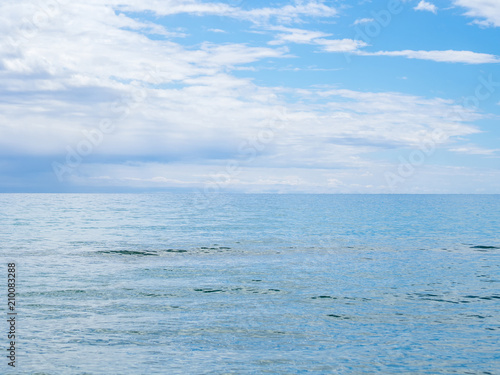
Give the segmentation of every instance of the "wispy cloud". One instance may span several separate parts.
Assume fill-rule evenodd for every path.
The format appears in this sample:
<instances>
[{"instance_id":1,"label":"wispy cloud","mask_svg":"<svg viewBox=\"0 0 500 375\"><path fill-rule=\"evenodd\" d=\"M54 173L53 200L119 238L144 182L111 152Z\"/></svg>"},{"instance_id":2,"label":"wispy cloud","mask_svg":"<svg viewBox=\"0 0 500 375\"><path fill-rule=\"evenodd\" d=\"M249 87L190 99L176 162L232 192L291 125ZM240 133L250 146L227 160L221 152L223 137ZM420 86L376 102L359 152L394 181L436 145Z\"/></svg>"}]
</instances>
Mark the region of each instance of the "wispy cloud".
<instances>
[{"instance_id":1,"label":"wispy cloud","mask_svg":"<svg viewBox=\"0 0 500 375\"><path fill-rule=\"evenodd\" d=\"M500 150L500 149L489 149L480 147L473 145L467 145L465 146L450 148L450 151L457 153L472 155L477 155L492 156L497 154Z\"/></svg>"},{"instance_id":2,"label":"wispy cloud","mask_svg":"<svg viewBox=\"0 0 500 375\"><path fill-rule=\"evenodd\" d=\"M424 0L421 0L416 7L414 7L415 10L420 11L427 11L437 14L437 7L433 4Z\"/></svg>"},{"instance_id":3,"label":"wispy cloud","mask_svg":"<svg viewBox=\"0 0 500 375\"><path fill-rule=\"evenodd\" d=\"M374 19L372 18L359 18L361 19L356 19L353 24L354 25L364 24L372 22L374 22Z\"/></svg>"},{"instance_id":4,"label":"wispy cloud","mask_svg":"<svg viewBox=\"0 0 500 375\"><path fill-rule=\"evenodd\" d=\"M276 45L288 43L307 44L311 44L321 46L321 49L326 52L350 52L357 51L358 49L367 45L364 41L349 39L324 39L327 37L331 36L331 34L315 31L293 28L289 28L281 26L276 27L270 27L269 30L280 31L281 33L275 36L275 39L268 44L272 45Z\"/></svg>"},{"instance_id":5,"label":"wispy cloud","mask_svg":"<svg viewBox=\"0 0 500 375\"><path fill-rule=\"evenodd\" d=\"M221 29L217 29L212 28L208 29L208 31L216 33L227 33L227 31Z\"/></svg>"},{"instance_id":6,"label":"wispy cloud","mask_svg":"<svg viewBox=\"0 0 500 375\"><path fill-rule=\"evenodd\" d=\"M302 17L331 17L335 16L339 13L335 8L325 5L323 2L314 0L296 2L296 4L279 7L269 7L249 9L245 9L224 3L209 3L193 0L172 0L148 2L148 3L130 0L125 2L121 2L117 0L108 0L107 3L111 5L118 6L124 10L137 12L146 11L151 11L161 16L186 13L200 16L205 15L214 15L230 17L249 21L257 23L264 23L274 20L284 23L300 21Z\"/></svg>"},{"instance_id":7,"label":"wispy cloud","mask_svg":"<svg viewBox=\"0 0 500 375\"><path fill-rule=\"evenodd\" d=\"M371 56L381 56L404 57L412 59L428 60L438 62L456 63L475 64L481 64L498 63L500 62L500 58L494 55L469 51L457 51L453 50L439 51L424 51L404 50L402 51L382 51L372 52L358 51L358 55Z\"/></svg>"},{"instance_id":8,"label":"wispy cloud","mask_svg":"<svg viewBox=\"0 0 500 375\"><path fill-rule=\"evenodd\" d=\"M424 50L379 51L371 52L362 49L369 45L362 40L356 39L326 39L332 35L321 32L281 26L277 26L267 28L273 31L279 31L274 40L268 43L271 45L277 45L289 43L308 44L320 46L321 50L325 52L340 53L350 53L362 56L381 56L404 57L410 59L417 59L448 63L483 64L496 63L500 63L500 57L491 54L479 53L471 51L441 50L424 51Z\"/></svg>"},{"instance_id":9,"label":"wispy cloud","mask_svg":"<svg viewBox=\"0 0 500 375\"><path fill-rule=\"evenodd\" d=\"M341 52L345 53L356 52L361 48L367 46L365 42L360 40L346 39L316 39L314 44L320 45L323 51L328 52Z\"/></svg>"},{"instance_id":10,"label":"wispy cloud","mask_svg":"<svg viewBox=\"0 0 500 375\"><path fill-rule=\"evenodd\" d=\"M474 18L476 23L483 26L487 26L500 27L500 3L496 0L455 0L454 2L456 5L467 9L466 16Z\"/></svg>"},{"instance_id":11,"label":"wispy cloud","mask_svg":"<svg viewBox=\"0 0 500 375\"><path fill-rule=\"evenodd\" d=\"M291 28L282 26L275 26L267 28L270 30L281 32L275 36L275 40L269 43L270 45L277 44L283 44L287 42L295 43L308 44L313 43L315 39L327 37L331 35L323 32L295 28Z\"/></svg>"}]
</instances>

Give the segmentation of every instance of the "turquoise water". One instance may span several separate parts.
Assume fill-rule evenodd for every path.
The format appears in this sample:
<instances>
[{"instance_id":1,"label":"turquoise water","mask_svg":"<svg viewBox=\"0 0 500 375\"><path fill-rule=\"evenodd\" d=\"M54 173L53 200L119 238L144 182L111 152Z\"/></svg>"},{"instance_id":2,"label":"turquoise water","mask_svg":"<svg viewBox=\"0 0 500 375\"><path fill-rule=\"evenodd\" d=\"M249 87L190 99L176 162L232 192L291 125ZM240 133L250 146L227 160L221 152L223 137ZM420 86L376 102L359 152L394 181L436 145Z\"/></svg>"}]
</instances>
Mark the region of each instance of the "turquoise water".
<instances>
[{"instance_id":1,"label":"turquoise water","mask_svg":"<svg viewBox=\"0 0 500 375\"><path fill-rule=\"evenodd\" d=\"M215 195L200 199L188 194L113 195L109 194L0 194L0 244L5 278L7 262L17 262L17 370L10 371L5 357L0 364L1 374L444 374L500 374L500 302L500 196L296 195ZM0 335L0 343L7 349L7 334ZM1 291L2 306L6 306L6 286ZM5 319L1 330L8 332Z\"/></svg>"}]
</instances>

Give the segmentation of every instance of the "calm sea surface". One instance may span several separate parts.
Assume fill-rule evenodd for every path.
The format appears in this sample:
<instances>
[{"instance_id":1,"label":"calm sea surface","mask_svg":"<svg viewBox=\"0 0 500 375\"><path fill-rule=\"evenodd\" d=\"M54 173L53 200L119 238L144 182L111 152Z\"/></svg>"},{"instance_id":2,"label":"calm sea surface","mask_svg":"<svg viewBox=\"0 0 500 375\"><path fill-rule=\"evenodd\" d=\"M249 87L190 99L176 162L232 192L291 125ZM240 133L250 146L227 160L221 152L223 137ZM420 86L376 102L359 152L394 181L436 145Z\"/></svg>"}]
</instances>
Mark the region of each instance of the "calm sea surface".
<instances>
[{"instance_id":1,"label":"calm sea surface","mask_svg":"<svg viewBox=\"0 0 500 375\"><path fill-rule=\"evenodd\" d=\"M2 309L0 374L500 374L500 196L474 195L213 195L204 201L189 194L1 194L0 199L0 251L4 281L7 276L7 262L17 263L17 368L12 372L7 365L6 281L0 291Z\"/></svg>"}]
</instances>

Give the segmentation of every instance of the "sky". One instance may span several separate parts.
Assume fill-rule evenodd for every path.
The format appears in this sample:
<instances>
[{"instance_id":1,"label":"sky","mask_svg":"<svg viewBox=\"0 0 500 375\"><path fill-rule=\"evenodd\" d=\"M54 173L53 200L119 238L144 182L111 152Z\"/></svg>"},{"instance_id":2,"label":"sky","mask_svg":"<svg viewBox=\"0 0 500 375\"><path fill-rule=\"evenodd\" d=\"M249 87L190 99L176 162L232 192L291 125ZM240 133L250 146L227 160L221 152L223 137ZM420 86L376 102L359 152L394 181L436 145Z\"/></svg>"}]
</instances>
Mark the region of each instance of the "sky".
<instances>
[{"instance_id":1,"label":"sky","mask_svg":"<svg viewBox=\"0 0 500 375\"><path fill-rule=\"evenodd\" d=\"M287 1L235 0L62 0L32 1L0 2L0 192L95 192L174 191L268 193L494 193L500 193L500 0L372 0L349 1L291 0Z\"/></svg>"}]
</instances>

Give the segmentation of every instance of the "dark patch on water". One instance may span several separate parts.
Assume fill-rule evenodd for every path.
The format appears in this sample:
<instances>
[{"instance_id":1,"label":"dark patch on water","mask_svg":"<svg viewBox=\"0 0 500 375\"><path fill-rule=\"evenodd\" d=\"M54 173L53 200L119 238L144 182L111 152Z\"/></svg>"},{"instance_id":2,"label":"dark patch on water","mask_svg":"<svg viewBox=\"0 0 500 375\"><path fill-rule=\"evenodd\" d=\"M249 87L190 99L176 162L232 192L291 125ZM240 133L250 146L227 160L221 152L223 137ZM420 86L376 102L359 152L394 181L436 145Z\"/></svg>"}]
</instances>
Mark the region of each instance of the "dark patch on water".
<instances>
[{"instance_id":1,"label":"dark patch on water","mask_svg":"<svg viewBox=\"0 0 500 375\"><path fill-rule=\"evenodd\" d=\"M184 253L188 252L188 250L182 249L178 249L168 248L170 249L160 250L108 250L98 251L95 253L102 254L110 254L125 255L148 256L160 256L161 253Z\"/></svg>"},{"instance_id":2,"label":"dark patch on water","mask_svg":"<svg viewBox=\"0 0 500 375\"><path fill-rule=\"evenodd\" d=\"M209 254L207 253L222 252L227 251L233 249L230 247L225 246L211 247L203 246L198 248L200 252Z\"/></svg>"},{"instance_id":3,"label":"dark patch on water","mask_svg":"<svg viewBox=\"0 0 500 375\"><path fill-rule=\"evenodd\" d=\"M142 292L138 294L141 296L150 298L151 297L163 297L163 295L152 293L146 293Z\"/></svg>"},{"instance_id":4,"label":"dark patch on water","mask_svg":"<svg viewBox=\"0 0 500 375\"><path fill-rule=\"evenodd\" d=\"M214 293L223 292L223 290L219 289L213 289L203 288L201 289L194 289L194 291L206 293Z\"/></svg>"},{"instance_id":5,"label":"dark patch on water","mask_svg":"<svg viewBox=\"0 0 500 375\"><path fill-rule=\"evenodd\" d=\"M319 296L311 297L311 299L337 299L337 297L334 297L326 295L321 295Z\"/></svg>"},{"instance_id":6,"label":"dark patch on water","mask_svg":"<svg viewBox=\"0 0 500 375\"><path fill-rule=\"evenodd\" d=\"M311 299L332 300L341 300L345 301L342 303L350 305L355 304L352 302L349 301L367 302L372 300L370 298L358 297L349 297L345 296L341 297L337 297L326 295L319 295L321 296L317 296L311 297Z\"/></svg>"},{"instance_id":7,"label":"dark patch on water","mask_svg":"<svg viewBox=\"0 0 500 375\"><path fill-rule=\"evenodd\" d=\"M105 251L98 251L97 253L104 254L108 254L127 255L148 256L157 256L159 255L155 252L147 251L143 251L123 250L109 250Z\"/></svg>"},{"instance_id":8,"label":"dark patch on water","mask_svg":"<svg viewBox=\"0 0 500 375\"><path fill-rule=\"evenodd\" d=\"M469 301L459 301L461 302L449 300L441 298L441 296L435 294L429 293L411 293L413 294L408 294L409 299L413 299L416 297L421 300L449 303L455 304L464 303L469 303Z\"/></svg>"},{"instance_id":9,"label":"dark patch on water","mask_svg":"<svg viewBox=\"0 0 500 375\"><path fill-rule=\"evenodd\" d=\"M211 288L207 287L205 288L198 288L192 289L196 292L209 293L218 293L241 294L268 294L283 293L283 291L278 289L263 289L244 287L222 288L221 289L217 288Z\"/></svg>"},{"instance_id":10,"label":"dark patch on water","mask_svg":"<svg viewBox=\"0 0 500 375\"><path fill-rule=\"evenodd\" d=\"M39 291L20 293L16 294L22 297L44 296L55 296L59 297L70 296L70 297L76 294L85 294L89 292L90 291L85 290L75 289L66 289L68 290L63 290L43 291Z\"/></svg>"},{"instance_id":11,"label":"dark patch on water","mask_svg":"<svg viewBox=\"0 0 500 375\"><path fill-rule=\"evenodd\" d=\"M351 318L350 317L343 315L330 314L326 315L329 317L333 317L334 318L347 320Z\"/></svg>"},{"instance_id":12,"label":"dark patch on water","mask_svg":"<svg viewBox=\"0 0 500 375\"><path fill-rule=\"evenodd\" d=\"M427 293L414 293L412 294L408 294L408 297L411 299L417 298L421 300L425 300L429 301L449 303L456 304L467 304L475 301L488 300L495 300L500 299L500 295L496 294L489 295L485 296L473 295L466 295L456 300L452 300L446 299L441 296L435 294Z\"/></svg>"},{"instance_id":13,"label":"dark patch on water","mask_svg":"<svg viewBox=\"0 0 500 375\"><path fill-rule=\"evenodd\" d=\"M417 296L422 297L439 297L439 295L428 293L415 293Z\"/></svg>"},{"instance_id":14,"label":"dark patch on water","mask_svg":"<svg viewBox=\"0 0 500 375\"><path fill-rule=\"evenodd\" d=\"M489 300L500 299L500 295L482 296L481 296L468 295L463 298L474 299Z\"/></svg>"},{"instance_id":15,"label":"dark patch on water","mask_svg":"<svg viewBox=\"0 0 500 375\"><path fill-rule=\"evenodd\" d=\"M487 317L480 315L467 315L467 317L477 318L481 319L485 319Z\"/></svg>"},{"instance_id":16,"label":"dark patch on water","mask_svg":"<svg viewBox=\"0 0 500 375\"><path fill-rule=\"evenodd\" d=\"M496 249L500 249L500 247L494 246L489 246L479 245L475 245L477 246L473 246L469 247L472 249L487 250Z\"/></svg>"}]
</instances>

